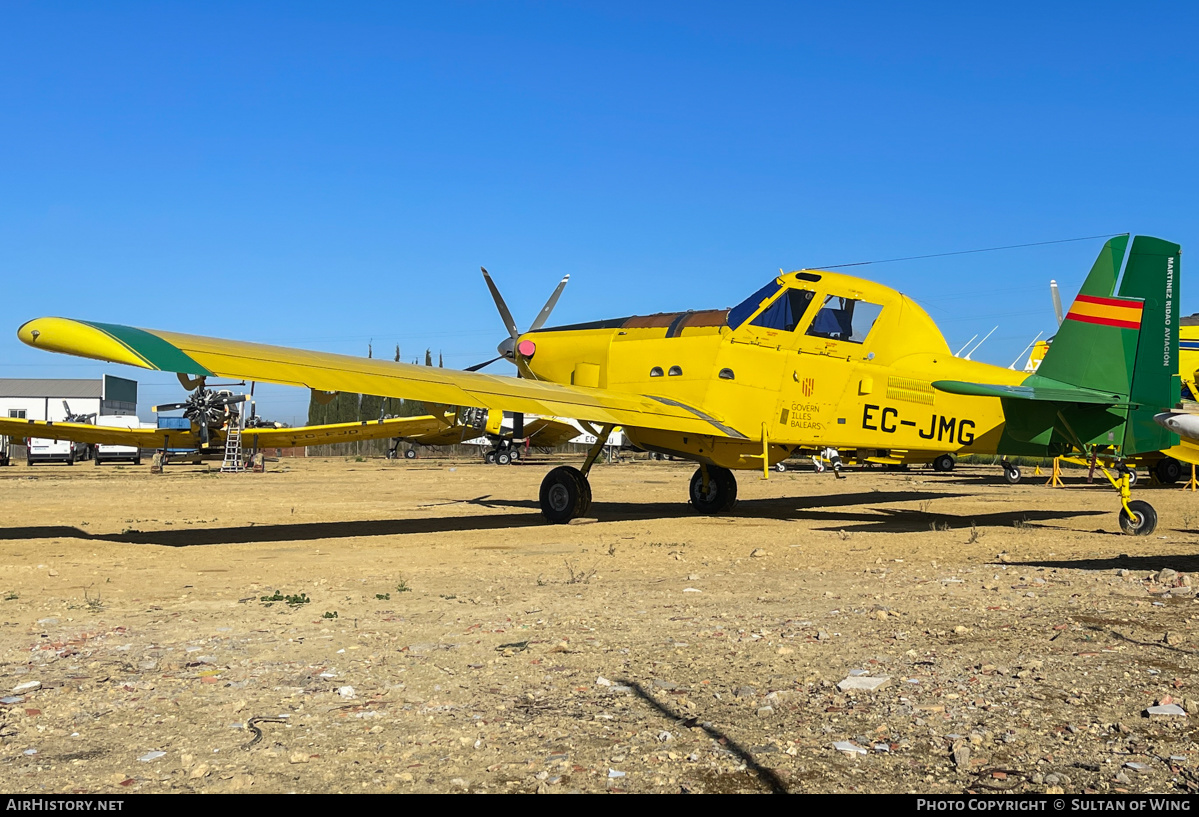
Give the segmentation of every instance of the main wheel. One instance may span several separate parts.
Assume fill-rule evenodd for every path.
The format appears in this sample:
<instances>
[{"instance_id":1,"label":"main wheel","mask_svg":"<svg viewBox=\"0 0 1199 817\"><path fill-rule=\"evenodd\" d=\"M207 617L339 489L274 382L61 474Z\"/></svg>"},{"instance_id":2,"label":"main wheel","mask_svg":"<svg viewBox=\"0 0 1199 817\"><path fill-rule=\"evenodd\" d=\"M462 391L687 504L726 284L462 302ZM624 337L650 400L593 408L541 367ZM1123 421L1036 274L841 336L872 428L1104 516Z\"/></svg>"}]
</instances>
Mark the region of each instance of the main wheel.
<instances>
[{"instance_id":1,"label":"main wheel","mask_svg":"<svg viewBox=\"0 0 1199 817\"><path fill-rule=\"evenodd\" d=\"M735 507L737 496L737 485L735 477L730 470L717 466L708 466L708 491L703 491L703 469L697 469L690 482L690 502L697 512L708 514L717 514L730 511Z\"/></svg>"},{"instance_id":2,"label":"main wheel","mask_svg":"<svg viewBox=\"0 0 1199 817\"><path fill-rule=\"evenodd\" d=\"M497 455L495 451L488 451L485 455L485 459L486 463L491 464L495 464Z\"/></svg>"},{"instance_id":3,"label":"main wheel","mask_svg":"<svg viewBox=\"0 0 1199 817\"><path fill-rule=\"evenodd\" d=\"M584 475L577 469L570 466L559 466L548 473L541 484L539 499L544 518L549 522L557 524L567 523L572 519L582 516L589 508L591 495L589 483Z\"/></svg>"},{"instance_id":4,"label":"main wheel","mask_svg":"<svg viewBox=\"0 0 1199 817\"><path fill-rule=\"evenodd\" d=\"M932 461L932 466L935 471L944 472L949 472L953 470L955 465L955 460L950 454L943 454Z\"/></svg>"},{"instance_id":5,"label":"main wheel","mask_svg":"<svg viewBox=\"0 0 1199 817\"><path fill-rule=\"evenodd\" d=\"M1009 484L1018 484L1022 478L1022 474L1018 466L1008 464L1004 466L1004 479Z\"/></svg>"},{"instance_id":6,"label":"main wheel","mask_svg":"<svg viewBox=\"0 0 1199 817\"><path fill-rule=\"evenodd\" d=\"M508 451L501 451L496 456L496 463L500 465L507 465L511 463L512 459Z\"/></svg>"},{"instance_id":7,"label":"main wheel","mask_svg":"<svg viewBox=\"0 0 1199 817\"><path fill-rule=\"evenodd\" d=\"M406 449L403 456L407 459L414 459L417 455L415 449Z\"/></svg>"},{"instance_id":8,"label":"main wheel","mask_svg":"<svg viewBox=\"0 0 1199 817\"><path fill-rule=\"evenodd\" d=\"M1127 511L1122 508L1119 517L1121 529L1127 534L1137 536L1149 535L1155 530L1158 519L1156 511L1149 503L1139 500L1133 500L1128 503L1129 508L1134 514L1130 517Z\"/></svg>"},{"instance_id":9,"label":"main wheel","mask_svg":"<svg viewBox=\"0 0 1199 817\"><path fill-rule=\"evenodd\" d=\"M509 456L513 462L518 461L520 457L519 449L514 448L509 451Z\"/></svg>"},{"instance_id":10,"label":"main wheel","mask_svg":"<svg viewBox=\"0 0 1199 817\"><path fill-rule=\"evenodd\" d=\"M1171 457L1164 457L1153 466L1153 473L1159 483L1164 484L1172 484L1178 481L1182 477L1183 471L1183 466L1179 461Z\"/></svg>"}]
</instances>

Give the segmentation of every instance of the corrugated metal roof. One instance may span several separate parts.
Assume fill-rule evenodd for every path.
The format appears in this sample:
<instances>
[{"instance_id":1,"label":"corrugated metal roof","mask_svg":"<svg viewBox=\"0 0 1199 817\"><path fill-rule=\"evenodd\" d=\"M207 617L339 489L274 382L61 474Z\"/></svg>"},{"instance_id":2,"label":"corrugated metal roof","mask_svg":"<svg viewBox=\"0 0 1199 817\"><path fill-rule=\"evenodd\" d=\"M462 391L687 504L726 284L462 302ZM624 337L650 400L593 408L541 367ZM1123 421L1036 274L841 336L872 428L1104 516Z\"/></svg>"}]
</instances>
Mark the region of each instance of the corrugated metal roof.
<instances>
[{"instance_id":1,"label":"corrugated metal roof","mask_svg":"<svg viewBox=\"0 0 1199 817\"><path fill-rule=\"evenodd\" d=\"M4 379L0 378L0 398L102 398L102 382L98 379Z\"/></svg>"}]
</instances>

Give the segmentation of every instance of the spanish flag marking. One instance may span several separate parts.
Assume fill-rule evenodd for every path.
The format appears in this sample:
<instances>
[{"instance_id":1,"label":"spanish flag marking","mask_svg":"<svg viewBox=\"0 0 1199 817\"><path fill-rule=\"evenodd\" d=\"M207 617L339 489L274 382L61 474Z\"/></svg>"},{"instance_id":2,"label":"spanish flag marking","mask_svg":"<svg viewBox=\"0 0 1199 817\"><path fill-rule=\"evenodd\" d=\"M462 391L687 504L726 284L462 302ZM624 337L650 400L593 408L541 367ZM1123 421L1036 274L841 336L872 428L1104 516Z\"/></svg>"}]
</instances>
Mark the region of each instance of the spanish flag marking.
<instances>
[{"instance_id":1,"label":"spanish flag marking","mask_svg":"<svg viewBox=\"0 0 1199 817\"><path fill-rule=\"evenodd\" d=\"M1065 318L1082 322L1128 329L1139 329L1141 325L1143 306L1142 302L1129 300L1078 295Z\"/></svg>"}]
</instances>

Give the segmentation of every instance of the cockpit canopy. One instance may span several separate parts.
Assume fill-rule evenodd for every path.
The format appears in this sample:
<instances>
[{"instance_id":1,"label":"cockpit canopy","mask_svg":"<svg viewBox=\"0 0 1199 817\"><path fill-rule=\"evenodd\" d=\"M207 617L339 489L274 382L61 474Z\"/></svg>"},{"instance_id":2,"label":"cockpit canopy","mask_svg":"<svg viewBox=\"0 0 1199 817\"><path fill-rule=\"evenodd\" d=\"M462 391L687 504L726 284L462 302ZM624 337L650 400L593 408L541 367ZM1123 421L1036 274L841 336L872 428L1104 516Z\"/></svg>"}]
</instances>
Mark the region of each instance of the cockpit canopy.
<instances>
[{"instance_id":1,"label":"cockpit canopy","mask_svg":"<svg viewBox=\"0 0 1199 817\"><path fill-rule=\"evenodd\" d=\"M749 321L749 325L771 330L792 332L799 328L817 295L812 290L789 287L779 279L775 279L728 312L727 323L734 331ZM805 335L860 344L865 341L882 310L882 306L859 299L829 294L824 299L808 326ZM820 280L820 276L809 273L798 273L807 280Z\"/></svg>"}]
</instances>

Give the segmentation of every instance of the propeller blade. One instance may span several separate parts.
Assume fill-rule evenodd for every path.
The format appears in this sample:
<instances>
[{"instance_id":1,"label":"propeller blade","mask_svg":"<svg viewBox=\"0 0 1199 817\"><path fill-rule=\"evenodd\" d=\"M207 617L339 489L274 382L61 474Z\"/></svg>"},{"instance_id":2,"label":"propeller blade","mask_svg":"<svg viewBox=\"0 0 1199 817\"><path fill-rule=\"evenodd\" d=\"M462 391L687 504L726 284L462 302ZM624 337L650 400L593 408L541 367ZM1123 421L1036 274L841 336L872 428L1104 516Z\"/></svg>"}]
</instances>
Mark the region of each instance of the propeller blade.
<instances>
[{"instance_id":1,"label":"propeller blade","mask_svg":"<svg viewBox=\"0 0 1199 817\"><path fill-rule=\"evenodd\" d=\"M164 404L151 407L153 412L171 411L186 408L188 404L186 403L175 403L171 404Z\"/></svg>"},{"instance_id":2,"label":"propeller blade","mask_svg":"<svg viewBox=\"0 0 1199 817\"><path fill-rule=\"evenodd\" d=\"M541 328L547 321L558 300L569 280L569 273L562 278L562 279L555 289L537 317L531 325L528 331L535 331Z\"/></svg>"},{"instance_id":3,"label":"propeller blade","mask_svg":"<svg viewBox=\"0 0 1199 817\"><path fill-rule=\"evenodd\" d=\"M1062 324L1064 319L1061 299L1058 286L1056 280L1051 280L1050 284L1052 301L1056 319L1059 326Z\"/></svg>"},{"instance_id":4,"label":"propeller blade","mask_svg":"<svg viewBox=\"0 0 1199 817\"><path fill-rule=\"evenodd\" d=\"M519 332L512 316L507 306L488 272L485 268L481 267L482 274L494 300L511 338L515 338L519 336Z\"/></svg>"},{"instance_id":5,"label":"propeller blade","mask_svg":"<svg viewBox=\"0 0 1199 817\"><path fill-rule=\"evenodd\" d=\"M244 402L247 400L247 396L243 394L239 395L231 395L224 397L222 397L214 401L214 405L230 405Z\"/></svg>"},{"instance_id":6,"label":"propeller blade","mask_svg":"<svg viewBox=\"0 0 1199 817\"><path fill-rule=\"evenodd\" d=\"M463 371L472 372L478 371L504 358L502 356L498 356L485 362L477 364L467 368Z\"/></svg>"}]
</instances>

